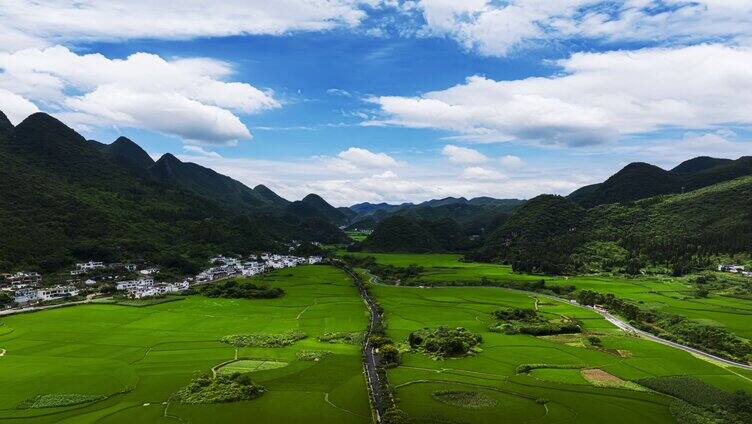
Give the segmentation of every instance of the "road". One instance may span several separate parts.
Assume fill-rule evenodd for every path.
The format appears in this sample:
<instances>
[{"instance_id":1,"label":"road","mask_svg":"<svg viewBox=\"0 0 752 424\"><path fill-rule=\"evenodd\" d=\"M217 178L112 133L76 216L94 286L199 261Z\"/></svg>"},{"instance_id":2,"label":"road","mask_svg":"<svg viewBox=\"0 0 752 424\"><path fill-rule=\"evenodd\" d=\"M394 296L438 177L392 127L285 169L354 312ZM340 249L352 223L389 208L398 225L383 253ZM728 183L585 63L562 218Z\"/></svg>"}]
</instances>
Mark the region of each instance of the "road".
<instances>
[{"instance_id":1,"label":"road","mask_svg":"<svg viewBox=\"0 0 752 424\"><path fill-rule=\"evenodd\" d=\"M378 367L380 360L379 356L371 342L370 337L374 329L381 326L381 316L378 311L378 307L368 291L362 280L351 272L348 268L343 266L341 269L346 272L355 283L362 298L366 304L370 314L369 325L363 350L364 362L364 369L369 390L373 409L375 422L380 423L383 416L386 411L389 401L383 397L382 383L378 371Z\"/></svg>"},{"instance_id":2,"label":"road","mask_svg":"<svg viewBox=\"0 0 752 424\"><path fill-rule=\"evenodd\" d=\"M752 365L745 364L736 362L710 354L701 350L684 345L658 337L650 333L640 330L621 320L606 311L589 308L600 314L603 317L617 327L626 332L632 333L662 344L686 351L687 352L715 361L728 365L750 370L752 370Z\"/></svg>"},{"instance_id":3,"label":"road","mask_svg":"<svg viewBox=\"0 0 752 424\"><path fill-rule=\"evenodd\" d=\"M568 300L554 296L519 290L494 286L489 286L537 296L549 298L549 299L590 310L599 314L605 319L621 330L650 340L664 345L679 349L703 358L721 363L725 365L737 367L749 370L752 370L752 365L737 362L726 359L703 351L692 347L661 338L645 331L638 329L623 321L605 310L572 303ZM378 282L377 277L369 273L368 274L372 284L383 284ZM456 288L450 287L434 286L431 288Z\"/></svg>"}]
</instances>

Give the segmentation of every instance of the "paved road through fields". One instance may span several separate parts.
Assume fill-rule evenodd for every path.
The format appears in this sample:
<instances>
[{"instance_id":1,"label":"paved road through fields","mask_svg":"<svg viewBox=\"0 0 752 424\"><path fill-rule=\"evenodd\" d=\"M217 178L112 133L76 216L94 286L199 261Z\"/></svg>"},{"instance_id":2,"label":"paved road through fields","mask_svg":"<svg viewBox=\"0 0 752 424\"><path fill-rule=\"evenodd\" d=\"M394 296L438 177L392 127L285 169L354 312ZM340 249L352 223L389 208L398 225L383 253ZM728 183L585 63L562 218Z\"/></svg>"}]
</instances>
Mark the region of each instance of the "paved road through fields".
<instances>
[{"instance_id":1,"label":"paved road through fields","mask_svg":"<svg viewBox=\"0 0 752 424\"><path fill-rule=\"evenodd\" d=\"M381 317L378 311L378 307L368 291L362 279L355 275L347 267L341 267L342 270L346 272L355 283L362 298L366 304L370 314L369 325L363 350L364 360L364 369L374 411L374 416L376 423L380 423L383 416L387 408L388 400L383 397L382 383L378 371L378 367L380 358L370 339L371 334L377 326L381 326Z\"/></svg>"}]
</instances>

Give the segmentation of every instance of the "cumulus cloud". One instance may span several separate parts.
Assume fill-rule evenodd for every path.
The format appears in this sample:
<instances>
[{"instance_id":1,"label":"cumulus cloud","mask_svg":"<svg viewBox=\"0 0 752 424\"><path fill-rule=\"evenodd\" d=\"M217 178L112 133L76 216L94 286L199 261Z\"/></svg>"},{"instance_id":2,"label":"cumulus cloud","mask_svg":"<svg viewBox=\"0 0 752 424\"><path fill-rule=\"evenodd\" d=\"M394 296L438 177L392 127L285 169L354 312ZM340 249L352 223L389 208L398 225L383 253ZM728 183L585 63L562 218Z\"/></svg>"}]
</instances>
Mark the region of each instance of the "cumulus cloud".
<instances>
[{"instance_id":1,"label":"cumulus cloud","mask_svg":"<svg viewBox=\"0 0 752 424\"><path fill-rule=\"evenodd\" d=\"M488 161L488 158L484 155L476 150L454 145L446 145L442 150L442 154L448 158L450 162L457 164L480 164Z\"/></svg>"},{"instance_id":2,"label":"cumulus cloud","mask_svg":"<svg viewBox=\"0 0 752 424\"><path fill-rule=\"evenodd\" d=\"M2 111L14 125L16 125L28 116L39 111L37 106L23 97L4 89L0 88L0 111Z\"/></svg>"},{"instance_id":3,"label":"cumulus cloud","mask_svg":"<svg viewBox=\"0 0 752 424\"><path fill-rule=\"evenodd\" d=\"M205 149L200 146L192 145L184 145L183 150L190 154L210 158L219 159L223 157L217 152L211 151Z\"/></svg>"},{"instance_id":4,"label":"cumulus cloud","mask_svg":"<svg viewBox=\"0 0 752 424\"><path fill-rule=\"evenodd\" d=\"M253 113L281 106L270 91L264 91L245 83L224 81L233 74L232 66L224 62L205 58L166 60L157 55L142 53L133 54L124 59L111 59L99 54L80 55L61 45L43 49L27 49L12 53L0 53L0 89L12 93L30 103L42 105L74 125L85 126L115 125L142 128L180 137L189 141L214 144L233 144L238 140L251 138L251 133L235 113ZM10 114L18 115L28 112L29 106L17 101L7 106Z\"/></svg>"},{"instance_id":5,"label":"cumulus cloud","mask_svg":"<svg viewBox=\"0 0 752 424\"><path fill-rule=\"evenodd\" d=\"M346 150L339 153L338 157L356 166L368 168L382 168L399 165L396 160L390 156L384 153L375 153L363 148L351 147Z\"/></svg>"},{"instance_id":6,"label":"cumulus cloud","mask_svg":"<svg viewBox=\"0 0 752 424\"><path fill-rule=\"evenodd\" d=\"M283 34L293 31L317 31L340 27L352 27L358 25L365 16L360 0L276 0L272 2L261 0L217 0L208 5L204 1L188 0L177 2L165 2L145 0L56 0L43 2L28 0L0 0L0 41L5 41L0 48L42 47L49 44L72 41L115 40L142 38L171 39L186 39L198 37L215 37L250 34Z\"/></svg>"},{"instance_id":7,"label":"cumulus cloud","mask_svg":"<svg viewBox=\"0 0 752 424\"><path fill-rule=\"evenodd\" d=\"M418 128L435 128L454 132L466 140L485 141L533 141L537 143L576 146L596 145L615 141L620 135L644 133L667 127L702 128L729 123L752 124L749 105L752 99L752 48L704 45L678 48L655 48L632 51L612 51L601 53L578 53L558 62L563 73L550 77L537 77L507 81L496 81L480 76L469 77L465 83L441 91L429 92L417 97L382 96L367 99L379 107L382 118L370 121L369 125L394 125Z\"/></svg>"},{"instance_id":8,"label":"cumulus cloud","mask_svg":"<svg viewBox=\"0 0 752 424\"><path fill-rule=\"evenodd\" d=\"M511 170L515 170L520 168L525 165L524 161L520 158L516 156L512 155L505 155L498 159L503 168Z\"/></svg>"},{"instance_id":9,"label":"cumulus cloud","mask_svg":"<svg viewBox=\"0 0 752 424\"><path fill-rule=\"evenodd\" d=\"M731 39L748 37L752 21L752 3L745 1L723 0L658 0L511 0L502 2L493 0L420 0L404 9L418 11L426 22L422 32L428 35L442 35L451 37L465 47L485 55L503 56L524 45L554 40L580 37L610 41L624 41L645 40L653 42L692 42L722 38Z\"/></svg>"},{"instance_id":10,"label":"cumulus cloud","mask_svg":"<svg viewBox=\"0 0 752 424\"><path fill-rule=\"evenodd\" d=\"M504 175L496 171L475 166L477 167L468 167L463 170L462 177L467 179L490 180L500 180L505 178Z\"/></svg>"}]
</instances>

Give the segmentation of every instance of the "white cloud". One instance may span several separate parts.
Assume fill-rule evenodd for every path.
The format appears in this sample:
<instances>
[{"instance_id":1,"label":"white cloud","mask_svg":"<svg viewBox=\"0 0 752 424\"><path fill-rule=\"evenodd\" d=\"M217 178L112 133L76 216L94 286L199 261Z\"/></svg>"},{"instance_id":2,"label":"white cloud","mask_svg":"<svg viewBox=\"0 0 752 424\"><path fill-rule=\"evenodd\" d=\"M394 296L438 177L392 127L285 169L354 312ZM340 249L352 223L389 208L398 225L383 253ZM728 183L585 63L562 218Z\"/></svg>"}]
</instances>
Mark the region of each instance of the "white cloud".
<instances>
[{"instance_id":1,"label":"white cloud","mask_svg":"<svg viewBox=\"0 0 752 424\"><path fill-rule=\"evenodd\" d=\"M663 138L632 142L610 152L624 157L626 156L658 165L668 169L689 158L700 156L708 156L720 158L730 158L735 159L742 156L749 155L752 150L752 139L740 139L734 132L727 129L720 129L712 132L688 132L679 138Z\"/></svg>"},{"instance_id":2,"label":"white cloud","mask_svg":"<svg viewBox=\"0 0 752 424\"><path fill-rule=\"evenodd\" d=\"M698 41L722 38L729 39L749 37L752 26L752 2L736 0L663 0L659 1L643 0L511 0L502 2L493 0L419 0L416 7L412 4L405 9L420 12L425 21L424 33L431 35L445 35L451 37L468 49L475 50L484 55L503 56L526 44L581 37L609 41L621 41L644 40L654 42Z\"/></svg>"},{"instance_id":3,"label":"white cloud","mask_svg":"<svg viewBox=\"0 0 752 424\"><path fill-rule=\"evenodd\" d=\"M184 145L182 149L190 154L197 155L209 158L219 159L223 157L218 153L213 151L209 151L205 149L200 146L192 145Z\"/></svg>"},{"instance_id":4,"label":"white cloud","mask_svg":"<svg viewBox=\"0 0 752 424\"><path fill-rule=\"evenodd\" d=\"M348 91L340 89L334 88L327 90L327 94L334 96L346 97L350 97L352 95Z\"/></svg>"},{"instance_id":5,"label":"white cloud","mask_svg":"<svg viewBox=\"0 0 752 424\"><path fill-rule=\"evenodd\" d=\"M6 90L0 88L0 111L2 111L14 125L16 125L28 116L38 111L38 108L31 102L21 96Z\"/></svg>"},{"instance_id":6,"label":"white cloud","mask_svg":"<svg viewBox=\"0 0 752 424\"><path fill-rule=\"evenodd\" d=\"M506 178L504 175L496 171L487 169L480 167L468 167L463 170L462 177L467 179L488 180L500 180Z\"/></svg>"},{"instance_id":7,"label":"white cloud","mask_svg":"<svg viewBox=\"0 0 752 424\"><path fill-rule=\"evenodd\" d=\"M616 141L620 135L645 133L667 127L690 128L705 128L729 123L752 124L752 82L752 49L717 45L699 45L682 48L657 48L632 51L614 51L602 53L579 53L558 62L563 71L560 75L508 81L496 81L480 76L469 77L465 83L440 91L426 93L419 97L384 96L367 99L380 107L382 118L368 122L371 125L395 125L418 128L433 128L452 131L466 140L486 141L533 141L537 143L576 146L595 145Z\"/></svg>"},{"instance_id":8,"label":"white cloud","mask_svg":"<svg viewBox=\"0 0 752 424\"><path fill-rule=\"evenodd\" d=\"M390 156L384 153L375 153L363 148L351 147L346 150L339 153L338 157L358 167L371 168L384 168L398 165L397 161Z\"/></svg>"},{"instance_id":9,"label":"white cloud","mask_svg":"<svg viewBox=\"0 0 752 424\"><path fill-rule=\"evenodd\" d=\"M235 113L252 113L281 106L271 92L260 90L246 83L224 81L233 73L232 67L225 62L204 58L166 60L157 55L142 53L133 54L124 59L111 59L99 54L79 55L62 46L43 49L29 49L11 53L0 53L0 88L54 112L75 126L97 126L114 125L142 128L180 137L186 140L214 144L233 144L238 140L251 138L250 132ZM22 114L22 110L8 110L12 114Z\"/></svg>"},{"instance_id":10,"label":"white cloud","mask_svg":"<svg viewBox=\"0 0 752 424\"><path fill-rule=\"evenodd\" d=\"M465 197L492 196L498 198L529 198L542 193L566 194L586 184L603 180L612 169L596 174L591 170L584 174L571 169L546 166L506 177L497 171L486 172L466 169L437 170L434 163L414 163L400 168L399 172L389 170L348 174L322 165L321 161L312 161L308 158L296 160L261 160L246 158L216 158L198 154L179 155L180 160L195 162L236 179L251 187L262 183L287 199L299 199L310 193L317 193L336 206L346 206L363 201L396 203L417 202L450 196Z\"/></svg>"},{"instance_id":11,"label":"white cloud","mask_svg":"<svg viewBox=\"0 0 752 424\"><path fill-rule=\"evenodd\" d=\"M516 156L512 155L505 155L498 160L505 169L514 170L521 168L525 165L524 161L520 158Z\"/></svg>"},{"instance_id":12,"label":"white cloud","mask_svg":"<svg viewBox=\"0 0 752 424\"><path fill-rule=\"evenodd\" d=\"M197 0L185 0L177 2L142 0L54 0L41 2L30 0L0 0L0 41L13 42L0 48L42 47L47 44L71 41L118 40L142 38L165 39L188 39L198 37L217 37L250 34L283 34L293 31L317 31L340 27L354 27L366 16L359 0L276 0L271 2L264 0L215 0L210 4Z\"/></svg>"},{"instance_id":13,"label":"white cloud","mask_svg":"<svg viewBox=\"0 0 752 424\"><path fill-rule=\"evenodd\" d=\"M442 150L442 154L448 158L450 162L457 164L480 164L488 161L488 158L484 155L476 150L468 148L452 145L446 145Z\"/></svg>"}]
</instances>

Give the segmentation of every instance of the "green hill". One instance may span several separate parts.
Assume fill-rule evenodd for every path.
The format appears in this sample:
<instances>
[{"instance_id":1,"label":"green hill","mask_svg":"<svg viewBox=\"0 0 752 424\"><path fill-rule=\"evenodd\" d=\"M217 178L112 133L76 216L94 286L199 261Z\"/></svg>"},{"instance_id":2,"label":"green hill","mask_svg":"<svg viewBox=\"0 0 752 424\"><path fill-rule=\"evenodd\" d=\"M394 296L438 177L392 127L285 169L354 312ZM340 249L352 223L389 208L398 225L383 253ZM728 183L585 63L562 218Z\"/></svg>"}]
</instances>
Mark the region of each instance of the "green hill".
<instances>
[{"instance_id":1,"label":"green hill","mask_svg":"<svg viewBox=\"0 0 752 424\"><path fill-rule=\"evenodd\" d=\"M421 220L406 216L395 215L385 219L377 224L371 234L362 242L361 247L365 250L379 252L388 252L392 251L421 253L426 252L458 251L466 249L470 246L470 241L456 221L450 219L432 220Z\"/></svg>"},{"instance_id":2,"label":"green hill","mask_svg":"<svg viewBox=\"0 0 752 424\"><path fill-rule=\"evenodd\" d=\"M299 201L292 202L286 205L283 212L289 217L293 217L301 221L313 218L317 218L325 220L338 226L343 226L349 224L350 217L337 208L333 207L322 198L315 194L309 194Z\"/></svg>"},{"instance_id":3,"label":"green hill","mask_svg":"<svg viewBox=\"0 0 752 424\"><path fill-rule=\"evenodd\" d=\"M599 256L614 255L621 258L615 266L625 268L630 257L637 261L675 266L710 255L749 252L752 248L752 175L712 185L682 194L662 195L636 201L606 204L587 210L581 208L570 200L556 196L539 196L518 209L507 221L487 239L483 247L470 256L477 259L512 263L516 269L556 273L571 272L584 265L583 261L598 260Z\"/></svg>"},{"instance_id":4,"label":"green hill","mask_svg":"<svg viewBox=\"0 0 752 424\"><path fill-rule=\"evenodd\" d=\"M280 243L292 240L343 239L344 234L333 225L290 223L280 220L278 207L266 206L280 201L264 190L254 191L236 181L194 164L186 164L168 154L144 172L143 166L148 165L147 155L135 143L122 139L108 146L86 140L73 130L49 115L40 113L32 115L15 127L4 125L0 140L0 224L0 270L39 269L52 272L76 260L96 259L110 261L144 259L188 272L203 264L209 255L219 253L247 253L257 250L275 250L281 248ZM242 204L264 206L260 209L240 208ZM215 189L230 198L219 199Z\"/></svg>"}]
</instances>

